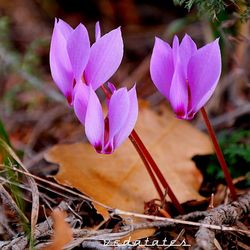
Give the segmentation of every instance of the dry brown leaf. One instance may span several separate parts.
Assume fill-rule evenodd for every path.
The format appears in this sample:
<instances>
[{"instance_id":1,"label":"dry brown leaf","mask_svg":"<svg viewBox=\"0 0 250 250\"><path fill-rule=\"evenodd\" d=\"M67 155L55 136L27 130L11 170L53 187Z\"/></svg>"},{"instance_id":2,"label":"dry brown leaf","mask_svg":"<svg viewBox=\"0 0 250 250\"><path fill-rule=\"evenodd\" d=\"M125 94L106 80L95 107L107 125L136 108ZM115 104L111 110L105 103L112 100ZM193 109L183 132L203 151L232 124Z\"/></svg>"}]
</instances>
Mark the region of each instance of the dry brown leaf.
<instances>
[{"instance_id":1,"label":"dry brown leaf","mask_svg":"<svg viewBox=\"0 0 250 250\"><path fill-rule=\"evenodd\" d=\"M55 177L59 183L73 187L88 195L92 198L115 208L137 212L144 212L144 202L157 198L157 194L141 160L128 139L113 155L101 155L96 153L91 145L83 143L78 143L70 145L56 145L46 153L46 160L60 165L59 171ZM139 118L137 122L136 129L172 188L177 197L181 203L192 200L200 200L203 198L197 193L202 181L202 176L191 159L195 154L208 154L212 152L212 148L207 136L199 131L187 122L175 118L171 112L164 108L162 115L159 115L145 106L140 109Z\"/></svg>"},{"instance_id":2,"label":"dry brown leaf","mask_svg":"<svg viewBox=\"0 0 250 250\"><path fill-rule=\"evenodd\" d=\"M65 212L61 211L58 209L57 209L52 212L52 217L54 221L54 232L51 245L43 249L46 250L59 250L63 249L64 246L69 243L73 240L72 231L72 230L67 222L65 222L66 214Z\"/></svg>"}]
</instances>

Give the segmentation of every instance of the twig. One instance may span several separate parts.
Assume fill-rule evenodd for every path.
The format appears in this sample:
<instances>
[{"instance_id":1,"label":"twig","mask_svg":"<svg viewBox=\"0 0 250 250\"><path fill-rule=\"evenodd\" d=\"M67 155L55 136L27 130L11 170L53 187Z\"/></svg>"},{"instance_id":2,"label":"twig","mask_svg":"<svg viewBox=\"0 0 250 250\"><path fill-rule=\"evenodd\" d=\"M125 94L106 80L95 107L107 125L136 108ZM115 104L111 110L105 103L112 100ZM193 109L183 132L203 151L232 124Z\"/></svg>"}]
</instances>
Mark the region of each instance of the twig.
<instances>
[{"instance_id":1,"label":"twig","mask_svg":"<svg viewBox=\"0 0 250 250\"><path fill-rule=\"evenodd\" d=\"M112 247L104 246L104 245L97 241L85 241L82 243L82 247L85 249L89 249L96 250L94 249L101 250L110 250L114 249Z\"/></svg>"},{"instance_id":2,"label":"twig","mask_svg":"<svg viewBox=\"0 0 250 250\"><path fill-rule=\"evenodd\" d=\"M230 204L223 206L223 205L211 210L202 222L201 226L196 235L196 240L197 244L194 249L199 250L212 249L216 248L214 246L215 232L211 230L209 230L209 227L205 227L203 224L212 225L210 224L216 225L220 225L225 224L232 225L238 220L242 218L250 212L250 191L248 191L248 193L238 199L238 201L235 201ZM250 231L249 230L245 232L248 235L250 235ZM239 233L240 232L242 231L238 229Z\"/></svg>"},{"instance_id":3,"label":"twig","mask_svg":"<svg viewBox=\"0 0 250 250\"><path fill-rule=\"evenodd\" d=\"M186 225L193 226L198 226L198 227L202 226L206 228L223 231L234 231L244 233L250 236L250 231L243 230L232 227L222 226L215 225L189 221L185 221L180 219L167 218L163 217L153 216L136 213L123 211L118 209L115 209L113 213L115 215L131 216L133 217L147 219L157 221L162 221L170 223Z\"/></svg>"}]
</instances>

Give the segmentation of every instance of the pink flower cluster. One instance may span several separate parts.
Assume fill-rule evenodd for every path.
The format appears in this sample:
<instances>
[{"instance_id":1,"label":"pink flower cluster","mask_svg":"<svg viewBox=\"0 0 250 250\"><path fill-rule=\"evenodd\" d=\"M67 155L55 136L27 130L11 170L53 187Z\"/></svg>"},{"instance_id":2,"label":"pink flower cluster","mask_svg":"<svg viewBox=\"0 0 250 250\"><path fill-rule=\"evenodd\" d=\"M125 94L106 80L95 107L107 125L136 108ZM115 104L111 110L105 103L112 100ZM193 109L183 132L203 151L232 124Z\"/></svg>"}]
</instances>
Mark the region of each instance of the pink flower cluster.
<instances>
[{"instance_id":1,"label":"pink flower cluster","mask_svg":"<svg viewBox=\"0 0 250 250\"><path fill-rule=\"evenodd\" d=\"M80 24L74 29L60 19L55 21L50 50L50 64L53 80L66 98L69 104L73 106L76 115L79 120L85 127L85 132L89 141L95 148L97 152L107 154L111 153L122 144L134 128L138 114L138 104L135 87L128 91L126 88L116 89L113 84L108 83L108 87L110 94L107 101L108 113L106 117L104 116L101 104L95 91L109 80L119 67L123 56L123 42L120 28L115 29L102 36L101 33L99 23L96 24L96 40L91 46L90 43L88 33L84 25ZM192 38L185 34L181 44L175 35L172 47L167 43L160 39L156 38L151 60L150 71L153 82L158 89L169 101L177 117L181 119L192 119L197 112L204 106L211 96L217 85L221 72L221 58L219 44L217 39L213 42L198 49Z\"/></svg>"},{"instance_id":2,"label":"pink flower cluster","mask_svg":"<svg viewBox=\"0 0 250 250\"><path fill-rule=\"evenodd\" d=\"M75 113L79 120L85 127L85 132L89 141L95 148L97 152L109 154L113 152L130 134L135 124L138 113L138 105L135 87L128 91L125 87L118 90L111 84L109 84L110 95L108 102L108 115L104 118L102 107L98 97L95 91L111 77L115 73L121 62L123 54L123 43L120 28L113 30L102 36L100 31L99 22L96 26L96 41L90 46L88 32L83 24L79 24L75 29L71 28L68 24L59 19L55 21L50 50L50 64L52 76L56 84L68 101L69 104L73 106Z\"/></svg>"}]
</instances>

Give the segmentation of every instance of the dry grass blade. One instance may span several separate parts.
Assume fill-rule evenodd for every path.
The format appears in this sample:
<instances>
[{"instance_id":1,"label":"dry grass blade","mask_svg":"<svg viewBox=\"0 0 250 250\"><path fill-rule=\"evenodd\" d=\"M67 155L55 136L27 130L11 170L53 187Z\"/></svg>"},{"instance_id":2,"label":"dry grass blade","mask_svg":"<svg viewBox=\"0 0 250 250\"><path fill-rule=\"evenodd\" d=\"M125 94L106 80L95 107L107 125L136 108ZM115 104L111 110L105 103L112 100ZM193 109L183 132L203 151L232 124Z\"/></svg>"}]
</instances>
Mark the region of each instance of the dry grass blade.
<instances>
[{"instance_id":1,"label":"dry grass blade","mask_svg":"<svg viewBox=\"0 0 250 250\"><path fill-rule=\"evenodd\" d=\"M35 226L37 222L38 218L39 206L39 193L37 185L33 177L31 176L26 176L32 191L32 203L31 222L31 236L33 237ZM0 138L0 146L2 146L6 151L20 166L24 171L28 173L28 171L16 154L12 149L4 140Z\"/></svg>"},{"instance_id":2,"label":"dry grass blade","mask_svg":"<svg viewBox=\"0 0 250 250\"><path fill-rule=\"evenodd\" d=\"M94 203L106 209L111 210L112 210L112 208L102 203L90 198L86 196L76 192L70 189L66 188L65 187L55 183L41 178L37 176L31 174L31 173L24 171L21 170L16 168L13 168L14 170L27 176L33 177L32 178L47 184L51 185L51 186L59 189L63 191L76 196L83 199Z\"/></svg>"},{"instance_id":3,"label":"dry grass blade","mask_svg":"<svg viewBox=\"0 0 250 250\"><path fill-rule=\"evenodd\" d=\"M28 219L18 206L17 206L15 202L11 196L5 189L1 183L0 186L0 196L4 204L6 204L12 209L10 210L14 210L16 214L20 216L26 223L29 223L29 220Z\"/></svg>"}]
</instances>

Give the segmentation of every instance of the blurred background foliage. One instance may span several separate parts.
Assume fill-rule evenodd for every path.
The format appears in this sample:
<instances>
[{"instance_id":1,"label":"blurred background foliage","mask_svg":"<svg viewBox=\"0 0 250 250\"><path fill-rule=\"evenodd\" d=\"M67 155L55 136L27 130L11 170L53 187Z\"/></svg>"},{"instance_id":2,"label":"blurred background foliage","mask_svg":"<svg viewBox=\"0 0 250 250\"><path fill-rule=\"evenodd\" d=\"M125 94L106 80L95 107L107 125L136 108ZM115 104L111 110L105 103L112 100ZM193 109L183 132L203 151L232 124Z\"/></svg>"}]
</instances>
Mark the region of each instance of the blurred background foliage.
<instances>
[{"instance_id":1,"label":"blurred background foliage","mask_svg":"<svg viewBox=\"0 0 250 250\"><path fill-rule=\"evenodd\" d=\"M176 5L184 6L184 7L190 11L192 7L196 7L200 16L205 15L209 17L211 19L216 19L218 15L219 15L223 12L227 12L229 8L230 9L233 10L233 9L237 8L240 16L241 16L242 20L247 20L248 17L250 12L250 2L246 0L226 0L228 1L222 0L204 0L206 1L200 0L173 0Z\"/></svg>"},{"instance_id":2,"label":"blurred background foliage","mask_svg":"<svg viewBox=\"0 0 250 250\"><path fill-rule=\"evenodd\" d=\"M116 86L124 86L131 87L136 81L138 96L149 101L152 107L156 109L162 102L166 105L163 97L158 93L153 85L149 75L149 62L154 42L154 37L158 36L171 43L174 33L181 38L186 33L190 34L195 41L201 46L219 36L222 50L223 68L223 74L217 89L207 108L217 132L222 134L221 141L224 152L235 177L249 172L249 134L250 66L250 25L249 19L250 5L249 1L239 0L172 0L125 0L121 1L111 0L21 0L14 0L10 1L0 0L0 117L1 121L0 128L1 137L10 140L14 148L20 151L24 161L30 167L42 159L42 152L54 144L75 142L82 140L83 130L52 81L48 61L49 45L55 17L61 18L74 27L80 22L84 23L89 31L92 43L94 39L94 25L99 20L104 34L117 26L121 26L125 45L124 57L121 66L112 79ZM215 162L215 158L211 156L207 162L207 175L220 179L221 175ZM193 122L195 126L205 129L198 115Z\"/></svg>"}]
</instances>

